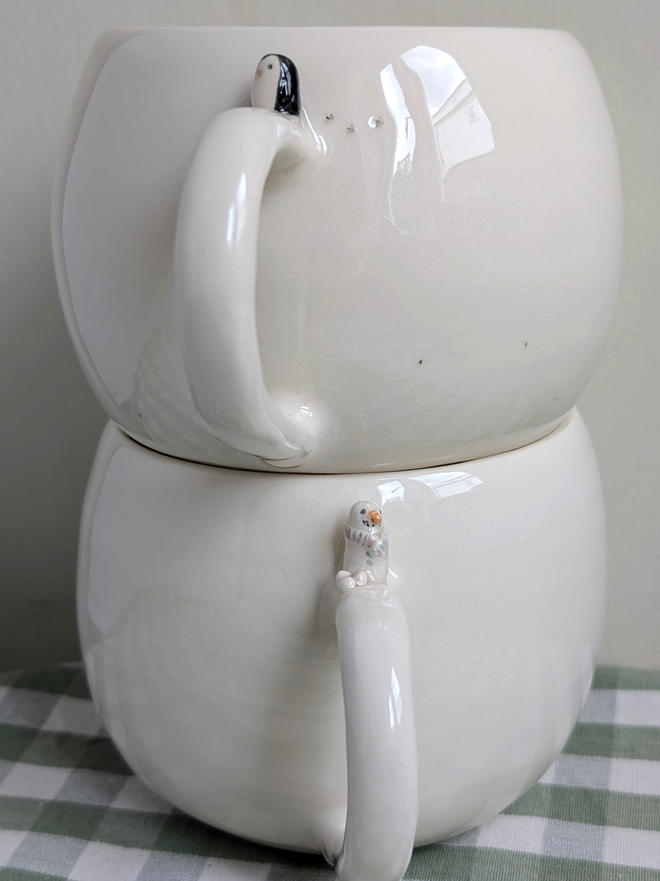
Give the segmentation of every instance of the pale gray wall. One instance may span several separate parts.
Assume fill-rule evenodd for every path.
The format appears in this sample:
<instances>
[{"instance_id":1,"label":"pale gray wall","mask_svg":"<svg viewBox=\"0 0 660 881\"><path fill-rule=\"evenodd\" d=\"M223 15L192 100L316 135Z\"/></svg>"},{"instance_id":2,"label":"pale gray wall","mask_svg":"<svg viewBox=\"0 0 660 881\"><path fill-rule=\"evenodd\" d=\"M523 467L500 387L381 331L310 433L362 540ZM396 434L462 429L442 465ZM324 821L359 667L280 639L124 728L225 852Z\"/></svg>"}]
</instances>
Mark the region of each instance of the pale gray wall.
<instances>
[{"instance_id":1,"label":"pale gray wall","mask_svg":"<svg viewBox=\"0 0 660 881\"><path fill-rule=\"evenodd\" d=\"M58 302L50 252L49 213L51 183L67 112L84 62L99 32L111 27L136 25L237 24L412 24L554 27L572 32L585 46L598 72L614 122L621 156L626 208L626 252L621 298L605 355L582 401L582 410L592 433L602 471L610 531L610 606L601 658L609 662L660 667L660 465L657 454L660 431L660 299L657 290L660 279L660 79L659 64L660 2L651 0L481 0L334 0L333 4L311 0L41 0L0 0L0 259L2 290L0 301L0 411L3 417L0 435L0 669L77 656L74 614L74 580L77 526L83 491L104 417L86 385L70 345Z\"/></svg>"}]
</instances>

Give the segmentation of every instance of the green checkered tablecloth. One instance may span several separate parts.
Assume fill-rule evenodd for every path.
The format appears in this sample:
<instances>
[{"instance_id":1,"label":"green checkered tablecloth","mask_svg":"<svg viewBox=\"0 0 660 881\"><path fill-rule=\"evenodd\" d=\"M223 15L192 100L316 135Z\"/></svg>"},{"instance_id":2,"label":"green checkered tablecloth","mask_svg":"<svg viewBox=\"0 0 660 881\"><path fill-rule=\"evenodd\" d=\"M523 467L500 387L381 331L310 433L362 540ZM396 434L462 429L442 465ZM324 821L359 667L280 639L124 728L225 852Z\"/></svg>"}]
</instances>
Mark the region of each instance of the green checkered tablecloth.
<instances>
[{"instance_id":1,"label":"green checkered tablecloth","mask_svg":"<svg viewBox=\"0 0 660 881\"><path fill-rule=\"evenodd\" d=\"M256 845L213 829L182 814L156 796L133 776L107 737L89 697L84 671L76 664L0 675L0 881L51 881L64 878L89 881L331 881L333 874L320 857L292 853ZM601 666L598 670L584 711L564 751L542 780L501 814L480 827L443 843L416 849L405 878L430 881L660 881L660 672Z\"/></svg>"}]
</instances>

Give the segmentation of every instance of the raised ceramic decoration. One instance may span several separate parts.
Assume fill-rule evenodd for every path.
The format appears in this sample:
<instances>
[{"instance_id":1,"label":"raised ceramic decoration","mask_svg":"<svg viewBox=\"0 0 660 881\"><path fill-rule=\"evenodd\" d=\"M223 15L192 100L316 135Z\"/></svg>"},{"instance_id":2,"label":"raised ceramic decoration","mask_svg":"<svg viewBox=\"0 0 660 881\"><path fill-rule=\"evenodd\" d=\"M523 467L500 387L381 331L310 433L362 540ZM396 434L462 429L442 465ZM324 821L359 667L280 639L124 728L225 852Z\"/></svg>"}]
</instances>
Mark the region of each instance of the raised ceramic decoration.
<instances>
[{"instance_id":1,"label":"raised ceramic decoration","mask_svg":"<svg viewBox=\"0 0 660 881\"><path fill-rule=\"evenodd\" d=\"M345 881L396 881L404 873L412 841L421 846L487 821L539 779L566 742L588 692L602 624L605 590L605 528L598 469L586 429L575 410L550 435L518 450L457 465L386 473L331 475L281 475L225 469L168 458L138 445L111 423L102 438L86 496L80 546L78 608L83 654L90 684L107 729L131 768L155 791L186 812L230 832L267 844L327 854Z\"/></svg>"},{"instance_id":2,"label":"raised ceramic decoration","mask_svg":"<svg viewBox=\"0 0 660 881\"><path fill-rule=\"evenodd\" d=\"M618 284L621 241L620 187L614 136L600 87L584 51L569 34L530 29L396 28L190 28L105 34L92 54L76 100L54 197L53 234L58 281L69 327L86 374L110 416L141 443L175 456L238 468L311 472L353 472L424 467L489 455L533 441L551 431L581 395L604 342Z\"/></svg>"},{"instance_id":3,"label":"raised ceramic decoration","mask_svg":"<svg viewBox=\"0 0 660 881\"><path fill-rule=\"evenodd\" d=\"M299 79L296 65L288 58L282 55L270 54L263 57L258 64L252 85L251 98L252 107L276 111L283 114L297 116L300 112Z\"/></svg>"}]
</instances>

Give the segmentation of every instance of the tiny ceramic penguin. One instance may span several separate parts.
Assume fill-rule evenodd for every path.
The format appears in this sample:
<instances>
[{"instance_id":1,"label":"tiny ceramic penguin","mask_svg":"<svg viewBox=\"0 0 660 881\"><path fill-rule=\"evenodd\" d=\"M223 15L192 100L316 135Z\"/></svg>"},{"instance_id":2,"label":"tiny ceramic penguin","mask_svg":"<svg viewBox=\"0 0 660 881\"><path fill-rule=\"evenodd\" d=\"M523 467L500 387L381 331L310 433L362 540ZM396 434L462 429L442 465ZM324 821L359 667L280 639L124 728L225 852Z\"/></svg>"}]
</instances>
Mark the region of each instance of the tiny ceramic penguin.
<instances>
[{"instance_id":1,"label":"tiny ceramic penguin","mask_svg":"<svg viewBox=\"0 0 660 881\"><path fill-rule=\"evenodd\" d=\"M343 591L371 583L385 584L389 571L389 542L384 527L381 509L373 503L362 500L351 507L344 531L345 546L343 568L336 576L337 586Z\"/></svg>"},{"instance_id":2,"label":"tiny ceramic penguin","mask_svg":"<svg viewBox=\"0 0 660 881\"><path fill-rule=\"evenodd\" d=\"M251 101L253 107L277 111L284 114L297 116L300 112L298 71L294 63L286 56L275 54L270 54L263 57L258 64L252 86Z\"/></svg>"}]
</instances>

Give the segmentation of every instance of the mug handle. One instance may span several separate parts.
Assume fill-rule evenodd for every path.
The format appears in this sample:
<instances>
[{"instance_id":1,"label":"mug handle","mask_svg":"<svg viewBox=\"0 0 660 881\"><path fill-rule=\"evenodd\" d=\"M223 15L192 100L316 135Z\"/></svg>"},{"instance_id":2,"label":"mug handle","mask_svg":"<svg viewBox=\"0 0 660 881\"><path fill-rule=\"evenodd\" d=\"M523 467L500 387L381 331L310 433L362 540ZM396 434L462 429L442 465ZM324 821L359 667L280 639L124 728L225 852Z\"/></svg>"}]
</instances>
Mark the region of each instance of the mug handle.
<instances>
[{"instance_id":1,"label":"mug handle","mask_svg":"<svg viewBox=\"0 0 660 881\"><path fill-rule=\"evenodd\" d=\"M412 693L409 636L405 612L393 589L372 584L342 593L335 612L345 712L348 779L348 802L345 832L340 847L327 843L325 854L341 881L400 881L407 868L412 852L418 816L418 764Z\"/></svg>"},{"instance_id":2,"label":"mug handle","mask_svg":"<svg viewBox=\"0 0 660 881\"><path fill-rule=\"evenodd\" d=\"M265 387L258 342L255 307L259 215L265 182L274 163L282 167L299 162L306 153L304 135L297 119L259 108L236 108L220 114L208 126L200 142L185 181L179 205L175 247L175 294L179 334L185 367L194 403L208 430L228 446L287 467L295 466L312 450L314 438L300 420L288 416L272 401Z\"/></svg>"}]
</instances>

